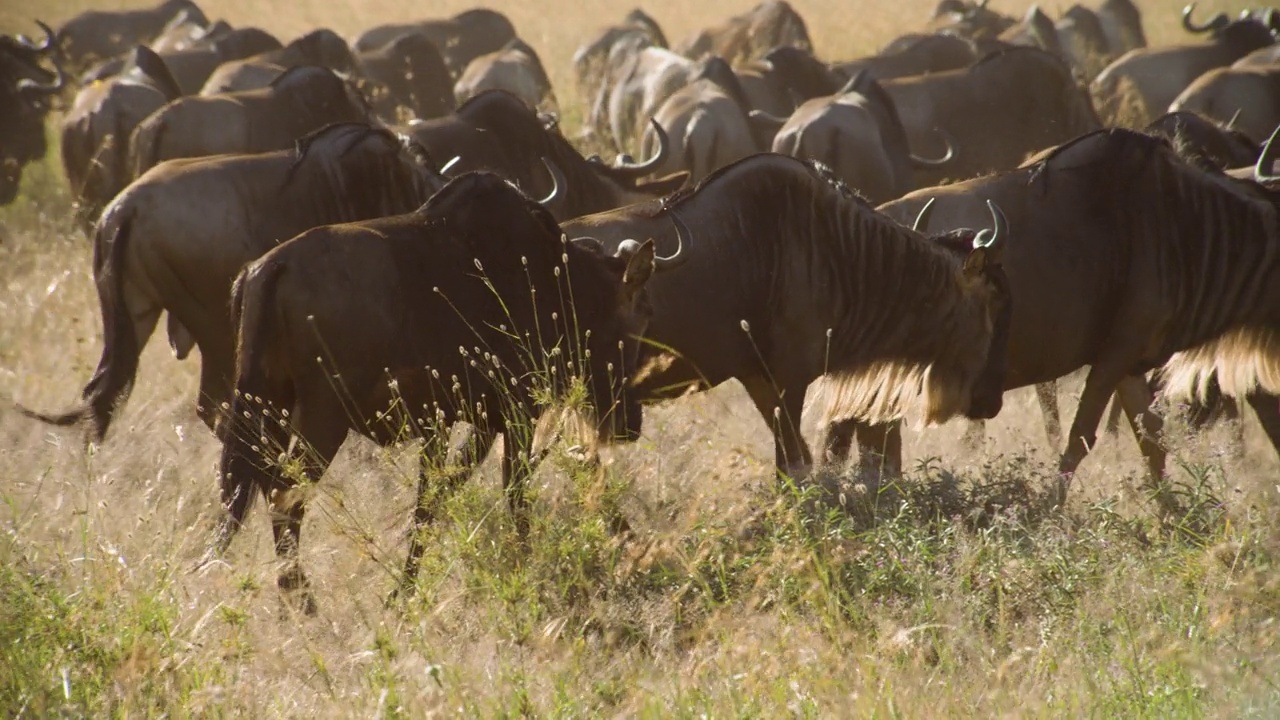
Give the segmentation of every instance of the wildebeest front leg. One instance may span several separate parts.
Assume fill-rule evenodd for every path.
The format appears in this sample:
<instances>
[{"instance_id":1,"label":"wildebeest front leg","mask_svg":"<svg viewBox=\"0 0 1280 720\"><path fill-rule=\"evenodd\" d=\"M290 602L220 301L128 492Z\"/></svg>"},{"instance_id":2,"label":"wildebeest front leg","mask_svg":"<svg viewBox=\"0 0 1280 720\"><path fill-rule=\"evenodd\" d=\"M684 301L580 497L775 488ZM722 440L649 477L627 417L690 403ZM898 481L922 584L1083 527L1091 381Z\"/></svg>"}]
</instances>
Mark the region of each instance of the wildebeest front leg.
<instances>
[{"instance_id":1,"label":"wildebeest front leg","mask_svg":"<svg viewBox=\"0 0 1280 720\"><path fill-rule=\"evenodd\" d=\"M1121 380L1127 373L1115 365L1102 363L1092 366L1087 376L1085 386L1067 440L1067 446L1060 460L1058 485L1056 492L1055 503L1060 506L1065 504L1066 496L1072 477L1079 464L1096 443L1096 432L1108 400Z\"/></svg>"},{"instance_id":2,"label":"wildebeest front leg","mask_svg":"<svg viewBox=\"0 0 1280 720\"><path fill-rule=\"evenodd\" d=\"M1056 381L1035 385L1036 396L1042 413L1047 437L1050 447L1057 448L1061 442L1061 417L1058 402L1057 385Z\"/></svg>"},{"instance_id":3,"label":"wildebeest front leg","mask_svg":"<svg viewBox=\"0 0 1280 720\"><path fill-rule=\"evenodd\" d=\"M803 408L804 393L807 383L780 384L775 386L774 381L758 377L742 380L743 384L751 398L773 432L775 440L775 457L776 467L781 479L789 478L797 481L807 477L812 465L812 455L799 430L800 419Z\"/></svg>"},{"instance_id":4,"label":"wildebeest front leg","mask_svg":"<svg viewBox=\"0 0 1280 720\"><path fill-rule=\"evenodd\" d=\"M432 523L441 504L472 475L480 461L486 456L495 439L495 432L471 428L464 439L468 448L449 447L447 434L441 433L428 440L420 456L420 473L411 528L410 543L401 581L388 600L395 600L399 595L410 596L416 591L416 581L424 548L423 536L427 526Z\"/></svg>"},{"instance_id":5,"label":"wildebeest front leg","mask_svg":"<svg viewBox=\"0 0 1280 720\"><path fill-rule=\"evenodd\" d=\"M1156 493L1156 499L1162 510L1171 510L1173 499L1168 493L1164 480L1166 453L1160 443L1160 434L1163 428L1163 419L1153 410L1154 394L1143 375L1131 375L1122 379L1117 386L1115 394L1125 413L1135 434L1141 451L1148 465L1148 484Z\"/></svg>"}]
</instances>

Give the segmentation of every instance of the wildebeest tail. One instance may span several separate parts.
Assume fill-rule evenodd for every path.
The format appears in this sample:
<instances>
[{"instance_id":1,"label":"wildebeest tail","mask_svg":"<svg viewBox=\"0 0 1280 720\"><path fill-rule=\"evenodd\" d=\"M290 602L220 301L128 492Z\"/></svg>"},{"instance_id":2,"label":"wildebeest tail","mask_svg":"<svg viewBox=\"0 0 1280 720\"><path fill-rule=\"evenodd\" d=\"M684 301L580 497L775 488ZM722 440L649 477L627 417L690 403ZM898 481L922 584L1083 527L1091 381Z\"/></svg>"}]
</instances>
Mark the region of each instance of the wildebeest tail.
<instances>
[{"instance_id":1,"label":"wildebeest tail","mask_svg":"<svg viewBox=\"0 0 1280 720\"><path fill-rule=\"evenodd\" d=\"M94 272L97 282L104 327L104 338L102 354L96 370L82 392L83 405L61 414L43 414L19 407L21 414L55 425L66 426L88 419L93 421L93 437L100 442L107 432L116 409L128 397L137 373L140 349L132 316L124 300L124 262L135 212L131 209L121 215L119 222L106 221L99 223L95 239ZM105 238L109 232L111 238L108 243Z\"/></svg>"},{"instance_id":2,"label":"wildebeest tail","mask_svg":"<svg viewBox=\"0 0 1280 720\"><path fill-rule=\"evenodd\" d=\"M228 513L222 532L224 547L241 524L251 504L255 491L266 487L272 465L288 444L287 409L292 401L292 384L272 367L273 358L268 343L275 330L272 320L276 309L276 287L283 268L277 262L250 265L240 272L233 284L230 306L233 327L237 329L235 384L229 412L219 419L217 434L223 443L219 477L223 504Z\"/></svg>"}]
</instances>

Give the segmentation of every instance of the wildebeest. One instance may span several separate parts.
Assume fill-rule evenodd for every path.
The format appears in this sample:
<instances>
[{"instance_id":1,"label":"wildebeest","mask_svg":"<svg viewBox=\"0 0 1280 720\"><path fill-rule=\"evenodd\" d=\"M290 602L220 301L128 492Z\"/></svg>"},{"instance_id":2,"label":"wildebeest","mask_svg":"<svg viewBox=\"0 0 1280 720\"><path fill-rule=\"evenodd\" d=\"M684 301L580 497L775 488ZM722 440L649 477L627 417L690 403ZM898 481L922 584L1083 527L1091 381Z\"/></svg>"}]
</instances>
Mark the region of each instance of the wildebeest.
<instances>
[{"instance_id":1,"label":"wildebeest","mask_svg":"<svg viewBox=\"0 0 1280 720\"><path fill-rule=\"evenodd\" d=\"M1071 6L1054 25L1058 40L1059 51L1084 78L1092 79L1113 60L1115 56L1108 44L1108 40L1102 21L1094 11L1077 4Z\"/></svg>"},{"instance_id":2,"label":"wildebeest","mask_svg":"<svg viewBox=\"0 0 1280 720\"><path fill-rule=\"evenodd\" d=\"M35 44L25 39L0 35L0 206L12 202L17 195L23 168L27 163L43 158L47 150L44 132L44 120L49 108L49 100L61 90L65 82L65 76L57 58L52 58L55 70L52 74L40 64L51 51L53 35L47 26L41 25L47 36L43 43Z\"/></svg>"},{"instance_id":3,"label":"wildebeest","mask_svg":"<svg viewBox=\"0 0 1280 720\"><path fill-rule=\"evenodd\" d=\"M287 69L308 65L328 68L339 73L352 73L356 68L356 60L346 42L331 29L317 29L293 40L285 46L233 61L224 61L208 78L198 91L204 96L262 88L267 86Z\"/></svg>"},{"instance_id":4,"label":"wildebeest","mask_svg":"<svg viewBox=\"0 0 1280 720\"><path fill-rule=\"evenodd\" d=\"M129 162L129 139L134 129L151 114L181 95L181 90L158 55L145 46L138 46L124 72L104 82L93 83L80 89L70 110L62 120L61 147L63 166L73 196L79 204L77 216L91 229L100 211L133 178Z\"/></svg>"},{"instance_id":5,"label":"wildebeest","mask_svg":"<svg viewBox=\"0 0 1280 720\"><path fill-rule=\"evenodd\" d=\"M940 72L968 67L983 55L977 43L971 39L955 35L912 35L891 45L876 55L834 64L832 69L849 78L863 70L868 71L870 79L881 80Z\"/></svg>"},{"instance_id":6,"label":"wildebeest","mask_svg":"<svg viewBox=\"0 0 1280 720\"><path fill-rule=\"evenodd\" d=\"M788 116L801 104L814 98L833 94L847 81L847 77L825 65L809 52L795 47L785 46L772 50L763 57L735 69L735 75L750 108L769 115Z\"/></svg>"},{"instance_id":7,"label":"wildebeest","mask_svg":"<svg viewBox=\"0 0 1280 720\"><path fill-rule=\"evenodd\" d=\"M637 8L628 13L621 24L611 26L601 29L596 36L579 47L573 57L576 81L583 92L583 96L590 98L599 90L600 74L603 65L614 46L626 37L638 37L655 47L668 48L667 38L656 21L642 10Z\"/></svg>"},{"instance_id":8,"label":"wildebeest","mask_svg":"<svg viewBox=\"0 0 1280 720\"><path fill-rule=\"evenodd\" d=\"M459 74L474 58L497 50L516 37L515 28L506 16L499 12L485 8L475 8L460 13L452 18L380 25L361 34L353 44L355 51L362 52L381 47L406 32L419 32L425 35L441 53L453 74Z\"/></svg>"},{"instance_id":9,"label":"wildebeest","mask_svg":"<svg viewBox=\"0 0 1280 720\"><path fill-rule=\"evenodd\" d=\"M254 27L231 29L215 37L194 43L183 49L157 52L185 95L197 94L213 73L224 63L239 60L281 48L281 43L272 34ZM98 81L104 81L126 70L129 57L122 55L96 65L80 77L80 85L88 85Z\"/></svg>"},{"instance_id":10,"label":"wildebeest","mask_svg":"<svg viewBox=\"0 0 1280 720\"><path fill-rule=\"evenodd\" d=\"M1111 393L1116 392L1133 424L1142 429L1140 442L1154 484L1162 481L1165 454L1157 442L1162 422L1151 410L1152 395L1142 375L1175 359L1185 369L1165 392L1175 392L1215 371L1225 391L1258 402L1260 389L1274 393L1280 383L1266 349L1280 322L1280 247L1275 194L1251 182L1235 180L1180 159L1166 139L1115 128L1091 133L1044 153L1019 169L948 186L920 190L881 208L900 221L913 217L928 200L934 200L929 228L948 228L972 224L989 199L1007 210L1017 241L1010 244L1005 259L1013 300L1013 321L1009 337L1007 389L1052 380L1086 365L1091 366L1060 464L1059 502L1064 499L1072 474L1094 443L1099 421ZM843 424L829 433L828 450L839 458L854 429ZM900 443L889 442L890 451L900 452Z\"/></svg>"},{"instance_id":11,"label":"wildebeest","mask_svg":"<svg viewBox=\"0 0 1280 720\"><path fill-rule=\"evenodd\" d=\"M1170 111L1193 111L1222 123L1230 122L1232 126L1258 143L1268 138L1280 122L1280 66L1237 68L1233 67L1217 68L1202 75L1181 92L1169 107Z\"/></svg>"},{"instance_id":12,"label":"wildebeest","mask_svg":"<svg viewBox=\"0 0 1280 720\"><path fill-rule=\"evenodd\" d=\"M987 8L988 0L980 0L976 2L966 2L962 0L940 0L927 27L930 32L944 34L952 34L974 39L984 39L995 38L1015 23L1016 19Z\"/></svg>"},{"instance_id":13,"label":"wildebeest","mask_svg":"<svg viewBox=\"0 0 1280 720\"><path fill-rule=\"evenodd\" d=\"M773 48L783 46L791 46L812 52L813 48L804 20L794 8L784 0L765 0L748 12L729 18L719 25L703 29L673 49L680 54L696 61L712 55L721 57L731 64L758 58Z\"/></svg>"},{"instance_id":14,"label":"wildebeest","mask_svg":"<svg viewBox=\"0 0 1280 720\"><path fill-rule=\"evenodd\" d=\"M591 101L586 124L600 143L611 146L618 152L628 152L644 132L644 125L667 98L689 83L699 70L698 64L675 52L655 45L645 35L633 34L622 38L611 49L604 65L600 86Z\"/></svg>"},{"instance_id":15,"label":"wildebeest","mask_svg":"<svg viewBox=\"0 0 1280 720\"><path fill-rule=\"evenodd\" d=\"M397 106L407 109L414 118L429 119L447 115L456 108L451 76L440 52L424 34L417 32L410 32L398 36L381 47L356 53L361 76L373 86L365 91L377 113L384 118L395 118Z\"/></svg>"},{"instance_id":16,"label":"wildebeest","mask_svg":"<svg viewBox=\"0 0 1280 720\"><path fill-rule=\"evenodd\" d=\"M566 185L548 208L558 220L614 208L673 191L686 181L687 175L668 182L639 183L639 179L653 172L664 160L669 151L664 143L655 156L643 162L612 167L586 160L556 131L547 128L533 110L509 93L494 90L483 93L465 103L452 115L410 125L404 131L435 155L460 158L453 173L475 170L489 170L501 173L529 193L541 197L549 194L548 176L543 164L544 157L564 175Z\"/></svg>"},{"instance_id":17,"label":"wildebeest","mask_svg":"<svg viewBox=\"0 0 1280 720\"><path fill-rule=\"evenodd\" d=\"M835 94L806 102L788 118L769 118L758 112L752 114L752 120L757 126L767 124L773 151L802 159L811 158L823 162L842 181L873 203L884 203L916 188L915 167L935 168L950 161L952 152L937 160L919 158L911 153L906 134L891 97L864 70L860 72Z\"/></svg>"},{"instance_id":18,"label":"wildebeest","mask_svg":"<svg viewBox=\"0 0 1280 720\"><path fill-rule=\"evenodd\" d=\"M208 22L201 11L193 14L188 10L182 10L166 23L165 27L146 43L154 51L159 52L185 49L202 40L214 37L231 29L230 25L224 21Z\"/></svg>"},{"instance_id":19,"label":"wildebeest","mask_svg":"<svg viewBox=\"0 0 1280 720\"><path fill-rule=\"evenodd\" d=\"M246 268L237 279L232 304L238 330L234 400L219 434L224 443L219 471L225 515L213 548L221 553L242 523L254 495L261 493L271 505L277 555L285 562L278 584L308 611L315 610L298 559L298 537L305 507L290 491L299 481L275 455L287 452L293 435L306 450L297 454L310 481L318 481L349 432L356 432L384 444L442 433L442 427L461 419L474 425L486 440L503 433L503 488L521 538L528 538L529 522L525 492L537 397L562 396L572 381L581 379L602 440L638 437L642 410L628 386L649 313L643 288L657 267L652 242L632 243L607 257L595 243L562 241L562 231L548 213L494 173L470 173L454 179L415 213L311 230L278 247ZM421 530L431 517L432 462L425 452L402 588L412 593L422 550Z\"/></svg>"},{"instance_id":20,"label":"wildebeest","mask_svg":"<svg viewBox=\"0 0 1280 720\"><path fill-rule=\"evenodd\" d=\"M455 99L459 104L487 90L506 90L532 107L556 110L558 106L548 76L536 51L521 39L516 38L497 51L475 58L463 71L454 86Z\"/></svg>"},{"instance_id":21,"label":"wildebeest","mask_svg":"<svg viewBox=\"0 0 1280 720\"><path fill-rule=\"evenodd\" d=\"M104 324L104 345L99 365L83 392L83 404L67 413L35 416L62 426L89 419L94 439L104 438L114 413L132 388L141 352L163 312L167 312L170 343L180 360L196 345L201 349L201 377L196 411L212 427L215 411L228 397L233 367L233 331L227 311L231 282L241 267L286 239L318 225L366 219L405 212L417 207L445 182L423 149L387 131L360 124L331 125L300 140L294 149L254 155L230 155L169 161L159 164L125 189L104 211L94 234L95 275Z\"/></svg>"},{"instance_id":22,"label":"wildebeest","mask_svg":"<svg viewBox=\"0 0 1280 720\"><path fill-rule=\"evenodd\" d=\"M1233 127L1228 127L1194 112L1179 111L1167 113L1154 121L1145 128L1145 132L1168 138L1181 155L1202 161L1222 170L1254 166L1259 156L1259 145Z\"/></svg>"},{"instance_id":23,"label":"wildebeest","mask_svg":"<svg viewBox=\"0 0 1280 720\"><path fill-rule=\"evenodd\" d=\"M658 174L667 174L688 170L691 180L697 181L719 168L767 147L764 139L757 138L747 117L751 108L734 72L722 58L711 56L699 62L700 70L690 83L673 94L659 107L650 126L642 136L641 155L656 155L667 136L671 137L672 151L665 154L666 161L654 169Z\"/></svg>"},{"instance_id":24,"label":"wildebeest","mask_svg":"<svg viewBox=\"0 0 1280 720\"><path fill-rule=\"evenodd\" d=\"M942 168L920 170L918 180L924 185L937 184L944 180L973 177L992 170L1018 167L1027 155L1101 127L1087 93L1078 87L1067 63L1055 55L1032 47L1017 47L990 54L969 68L918 77L901 78L880 83L893 100L914 151L926 157L940 157L947 151L938 137L938 130L955 145L956 157Z\"/></svg>"},{"instance_id":25,"label":"wildebeest","mask_svg":"<svg viewBox=\"0 0 1280 720\"><path fill-rule=\"evenodd\" d=\"M1037 4L1033 4L1028 9L1022 19L1009 27L998 36L1000 40L1015 45L1034 47L1062 56L1055 24Z\"/></svg>"},{"instance_id":26,"label":"wildebeest","mask_svg":"<svg viewBox=\"0 0 1280 720\"><path fill-rule=\"evenodd\" d=\"M995 210L996 229L982 231L975 249L975 231L958 232L943 240L928 240L882 216L819 168L785 156L763 153L722 168L691 190L663 202L653 201L565 222L567 234L595 236L609 248L630 237L653 237L660 251L675 243L669 224L673 218L687 226L687 260L679 270L654 278L649 290L654 313L646 338L655 348L637 379L637 391L650 400L678 396L691 387L706 389L736 377L774 433L778 471L798 479L812 460L798 427L807 386L826 373L824 401L832 415L891 418L919 399L926 420L940 422L952 416L992 417L1000 410L1005 338L1009 321L1008 295L999 256L1009 233Z\"/></svg>"},{"instance_id":27,"label":"wildebeest","mask_svg":"<svg viewBox=\"0 0 1280 720\"><path fill-rule=\"evenodd\" d=\"M145 43L161 32L171 20L181 14L194 21L207 25L208 21L204 14L192 0L166 0L154 8L123 11L86 11L68 20L57 32L57 41L71 65L80 69L91 58L105 59L127 51L135 45Z\"/></svg>"},{"instance_id":28,"label":"wildebeest","mask_svg":"<svg viewBox=\"0 0 1280 720\"><path fill-rule=\"evenodd\" d=\"M1131 0L1104 0L1097 13L1107 40L1107 47L1112 55L1122 55L1131 50L1146 47L1147 43L1140 12Z\"/></svg>"},{"instance_id":29,"label":"wildebeest","mask_svg":"<svg viewBox=\"0 0 1280 720\"><path fill-rule=\"evenodd\" d=\"M1280 16L1270 12L1259 17L1246 13L1234 21L1221 13L1204 26L1196 25L1191 19L1194 8L1193 2L1183 11L1183 26L1190 33L1209 34L1209 43L1145 48L1127 52L1101 72L1092 84L1092 91L1104 116L1116 117L1126 100L1136 100L1141 107L1133 111L1141 113L1139 124L1144 124L1165 111L1179 94L1198 77L1212 69L1229 65L1251 52L1275 42L1280 25Z\"/></svg>"},{"instance_id":30,"label":"wildebeest","mask_svg":"<svg viewBox=\"0 0 1280 720\"><path fill-rule=\"evenodd\" d=\"M264 152L291 147L297 138L330 123L367 121L370 111L363 97L345 81L326 68L305 66L286 71L266 88L209 97L184 97L167 105L150 116L137 127L130 141L135 178L162 160L230 153Z\"/></svg>"}]
</instances>

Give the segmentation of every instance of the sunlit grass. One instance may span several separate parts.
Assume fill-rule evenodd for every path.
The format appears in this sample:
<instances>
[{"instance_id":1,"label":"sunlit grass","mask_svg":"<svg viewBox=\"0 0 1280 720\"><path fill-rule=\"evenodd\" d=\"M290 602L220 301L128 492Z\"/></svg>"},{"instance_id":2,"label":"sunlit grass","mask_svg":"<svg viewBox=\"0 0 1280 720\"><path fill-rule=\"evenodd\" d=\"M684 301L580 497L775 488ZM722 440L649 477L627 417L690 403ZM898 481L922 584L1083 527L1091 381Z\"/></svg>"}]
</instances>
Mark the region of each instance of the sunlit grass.
<instances>
[{"instance_id":1,"label":"sunlit grass","mask_svg":"<svg viewBox=\"0 0 1280 720\"><path fill-rule=\"evenodd\" d=\"M841 475L821 491L776 491L769 431L736 385L648 409L640 443L605 451L603 468L586 465L561 442L534 477L530 547L518 551L493 462L447 500L428 537L417 596L396 609L383 607L402 567L418 466L416 445L383 450L352 439L311 497L301 545L321 613L297 618L280 600L266 514L259 506L223 563L192 571L220 514L214 470L220 447L195 416L196 360L177 363L159 340L144 352L136 390L104 446L87 451L76 431L51 432L0 406L0 709L6 717L137 715L354 716L390 715L701 716L937 716L1274 717L1279 710L1280 496L1275 484L1276 456L1250 423L1242 453L1226 428L1192 436L1174 420L1167 427L1175 488L1186 514L1160 521L1139 486L1144 467L1131 437L1105 438L1080 470L1066 514L1043 511L1054 468L1031 393L1012 393L980 451L967 450L960 424L907 435L908 477L888 487ZM54 145L49 159L28 171L21 200L0 213L0 396L47 410L73 403L98 358L101 328L88 244L74 227ZM630 7L596 2L569 10L498 3L544 57L571 128L579 119L568 59L582 37ZM821 54L835 59L868 52L927 13L931 0L885 5L798 1ZM303 3L265 14L257 3L206 3L212 14L291 35L325 22L346 33L411 11L381 0L358 4ZM742 7L663 2L645 6L675 38ZM19 1L0 6L0 27L30 33L29 16L60 20L86 4ZM1159 43L1181 39L1176 8L1146 2L1148 35ZM467 5L451 0L420 12L444 15ZM1064 408L1072 409L1079 382L1067 381ZM1239 5L1202 3L1205 14Z\"/></svg>"}]
</instances>

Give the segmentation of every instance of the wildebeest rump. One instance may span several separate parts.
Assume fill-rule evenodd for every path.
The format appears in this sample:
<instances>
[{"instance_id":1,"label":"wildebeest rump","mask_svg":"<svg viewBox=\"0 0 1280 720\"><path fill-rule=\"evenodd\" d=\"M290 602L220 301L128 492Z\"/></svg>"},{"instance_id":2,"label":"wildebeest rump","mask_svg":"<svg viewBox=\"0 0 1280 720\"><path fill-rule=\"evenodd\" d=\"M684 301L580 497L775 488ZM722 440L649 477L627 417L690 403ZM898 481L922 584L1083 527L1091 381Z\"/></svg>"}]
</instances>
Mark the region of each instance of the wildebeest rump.
<instances>
[{"instance_id":1,"label":"wildebeest rump","mask_svg":"<svg viewBox=\"0 0 1280 720\"><path fill-rule=\"evenodd\" d=\"M228 397L233 367L233 332L227 311L231 282L242 266L291 236L319 225L379 217L415 209L445 182L422 149L387 131L360 124L332 125L299 141L296 149L256 155L236 155L168 161L157 166L122 192L105 210L94 234L94 273L102 309L104 345L96 371L84 389L82 406L60 415L35 415L40 419L64 425L90 419L94 438L101 440L133 384L141 352L163 312L168 311L170 343L181 360L195 344L201 351L201 379L196 412L211 426L216 410Z\"/></svg>"},{"instance_id":2,"label":"wildebeest rump","mask_svg":"<svg viewBox=\"0 0 1280 720\"><path fill-rule=\"evenodd\" d=\"M381 47L406 32L419 32L426 36L441 53L453 74L459 74L476 57L499 49L516 37L514 26L506 16L499 12L485 8L475 8L460 13L452 18L380 25L361 34L353 44L353 48L359 53Z\"/></svg>"},{"instance_id":3,"label":"wildebeest rump","mask_svg":"<svg viewBox=\"0 0 1280 720\"><path fill-rule=\"evenodd\" d=\"M1280 379L1260 353L1280 321L1280 248L1275 195L1250 182L1238 181L1179 159L1166 139L1116 129L1088 134L1029 162L1021 169L948 186L920 190L881 209L901 221L911 217L930 199L935 199L930 227L951 228L974 222L987 199L1006 207L1017 242L1011 243L1005 260L1013 295L1013 323L1010 335L1006 388L1014 388L1055 379L1086 365L1091 366L1061 462L1060 498L1064 498L1071 474L1094 443L1099 419L1112 392L1117 390L1130 420L1143 428L1142 448L1154 482L1161 482L1165 455L1156 440L1162 422L1150 411L1151 395L1140 375L1180 357L1188 372L1167 391L1174 392L1216 370L1226 392L1243 396L1259 387L1274 393ZM830 447L846 448L852 426L836 427Z\"/></svg>"},{"instance_id":4,"label":"wildebeest rump","mask_svg":"<svg viewBox=\"0 0 1280 720\"><path fill-rule=\"evenodd\" d=\"M756 155L719 170L690 191L664 202L653 201L565 222L566 233L598 237L609 248L630 237L653 237L661 250L674 244L670 217L687 224L688 257L680 269L654 278L649 291L654 314L646 339L655 347L636 387L648 399L674 398L692 387L704 389L738 378L774 434L778 471L799 478L812 460L798 429L806 388L823 373L830 374L823 402L834 415L890 418L922 398L924 417L937 422L956 414L988 418L1000 410L1005 334L1009 321L1006 289L999 258L1005 231L997 225L997 246L973 249L974 231L955 233L947 243L931 242L880 214L817 168L784 155Z\"/></svg>"},{"instance_id":5,"label":"wildebeest rump","mask_svg":"<svg viewBox=\"0 0 1280 720\"><path fill-rule=\"evenodd\" d=\"M717 25L701 30L676 47L675 51L691 59L699 60L711 55L718 56L731 63L755 59L775 47L790 46L812 51L813 47L804 20L794 8L784 0L766 0L747 12L730 18Z\"/></svg>"},{"instance_id":6,"label":"wildebeest rump","mask_svg":"<svg viewBox=\"0 0 1280 720\"><path fill-rule=\"evenodd\" d=\"M401 35L379 48L358 52L356 57L362 77L374 86L365 91L379 115L385 118L396 117L395 106L407 108L414 118L429 119L446 115L456 108L451 76L440 52L423 33L410 32Z\"/></svg>"},{"instance_id":7,"label":"wildebeest rump","mask_svg":"<svg viewBox=\"0 0 1280 720\"><path fill-rule=\"evenodd\" d=\"M454 420L465 420L487 435L504 434L503 486L520 535L527 538L528 520L524 491L538 394L561 396L575 377L587 387L586 403L598 420L601 439L638 437L642 411L628 387L648 313L642 288L656 268L652 242L629 244L615 257L604 256L596 244L565 241L552 216L494 173L472 173L456 178L412 214L311 230L271 251L240 273L232 299L238 337L234 401L218 435L224 440L220 471L225 517L214 549L225 549L259 491L271 504L277 554L286 564L278 580L282 589L306 591L307 582L296 557L304 505L289 492L298 481L276 458L296 435L307 450L298 454L311 481L317 481L350 431L386 444L414 437L439 437ZM431 516L429 467L424 466L402 587L412 591L422 550L420 532ZM314 607L305 593L300 599L305 609Z\"/></svg>"}]
</instances>

